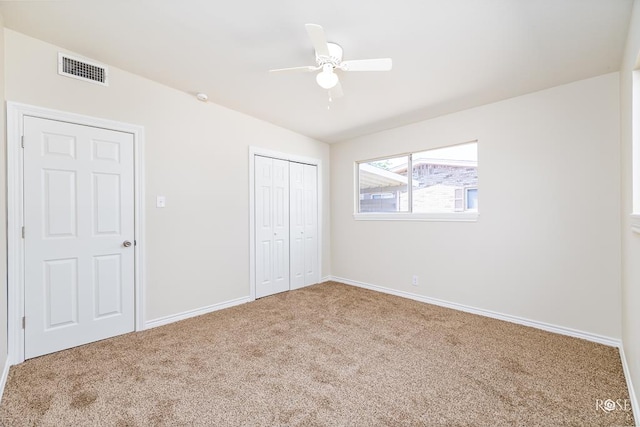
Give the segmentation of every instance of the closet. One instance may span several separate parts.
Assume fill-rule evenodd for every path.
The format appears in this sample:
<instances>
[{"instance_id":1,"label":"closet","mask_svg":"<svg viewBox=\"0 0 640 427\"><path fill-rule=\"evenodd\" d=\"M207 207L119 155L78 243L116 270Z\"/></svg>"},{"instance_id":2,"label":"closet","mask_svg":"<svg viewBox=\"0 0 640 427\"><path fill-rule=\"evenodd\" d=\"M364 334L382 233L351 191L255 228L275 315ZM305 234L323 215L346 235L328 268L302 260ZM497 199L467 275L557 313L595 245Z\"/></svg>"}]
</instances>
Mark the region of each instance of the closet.
<instances>
[{"instance_id":1,"label":"closet","mask_svg":"<svg viewBox=\"0 0 640 427\"><path fill-rule=\"evenodd\" d=\"M259 298L277 293L310 285L319 282L318 265L318 211L317 166L285 160L256 155L254 168L255 274L255 297Z\"/></svg>"}]
</instances>

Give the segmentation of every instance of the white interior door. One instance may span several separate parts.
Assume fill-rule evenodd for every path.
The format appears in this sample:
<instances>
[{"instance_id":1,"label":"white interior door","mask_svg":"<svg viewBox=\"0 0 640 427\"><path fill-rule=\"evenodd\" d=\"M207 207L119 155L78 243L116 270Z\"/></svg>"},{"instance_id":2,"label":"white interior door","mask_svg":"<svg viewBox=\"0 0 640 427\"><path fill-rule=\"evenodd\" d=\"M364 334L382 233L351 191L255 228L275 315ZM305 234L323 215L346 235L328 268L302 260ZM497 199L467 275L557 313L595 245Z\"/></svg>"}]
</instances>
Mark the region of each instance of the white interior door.
<instances>
[{"instance_id":1,"label":"white interior door","mask_svg":"<svg viewBox=\"0 0 640 427\"><path fill-rule=\"evenodd\" d=\"M134 330L134 177L133 134L25 116L24 128L25 318L25 357L29 358L129 332Z\"/></svg>"},{"instance_id":2,"label":"white interior door","mask_svg":"<svg viewBox=\"0 0 640 427\"><path fill-rule=\"evenodd\" d=\"M317 271L317 227L317 167L312 165L290 162L290 231L291 289L295 289L319 282Z\"/></svg>"},{"instance_id":3,"label":"white interior door","mask_svg":"<svg viewBox=\"0 0 640 427\"><path fill-rule=\"evenodd\" d=\"M290 286L289 279L289 162L281 160L255 156L254 174L255 178L255 213L256 257L256 299L261 297L289 290Z\"/></svg>"}]
</instances>

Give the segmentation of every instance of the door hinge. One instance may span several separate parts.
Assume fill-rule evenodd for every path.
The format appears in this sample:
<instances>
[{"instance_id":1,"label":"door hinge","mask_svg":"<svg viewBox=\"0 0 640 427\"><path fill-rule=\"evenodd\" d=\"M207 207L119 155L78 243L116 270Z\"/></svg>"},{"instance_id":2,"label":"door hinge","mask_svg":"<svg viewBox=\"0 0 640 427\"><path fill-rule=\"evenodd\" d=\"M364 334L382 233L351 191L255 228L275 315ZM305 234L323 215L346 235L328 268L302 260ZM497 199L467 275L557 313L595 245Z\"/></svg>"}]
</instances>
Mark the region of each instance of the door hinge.
<instances>
[{"instance_id":1,"label":"door hinge","mask_svg":"<svg viewBox=\"0 0 640 427\"><path fill-rule=\"evenodd\" d=\"M134 246L137 246L137 242L138 241L134 240Z\"/></svg>"},{"instance_id":2,"label":"door hinge","mask_svg":"<svg viewBox=\"0 0 640 427\"><path fill-rule=\"evenodd\" d=\"M21 138L21 146L23 149L25 145L24 144L24 135L22 135Z\"/></svg>"},{"instance_id":3,"label":"door hinge","mask_svg":"<svg viewBox=\"0 0 640 427\"><path fill-rule=\"evenodd\" d=\"M23 316L22 319L22 329L25 329L26 325L26 317Z\"/></svg>"},{"instance_id":4,"label":"door hinge","mask_svg":"<svg viewBox=\"0 0 640 427\"><path fill-rule=\"evenodd\" d=\"M25 238L25 227L23 226L21 230L21 234L23 239Z\"/></svg>"}]
</instances>

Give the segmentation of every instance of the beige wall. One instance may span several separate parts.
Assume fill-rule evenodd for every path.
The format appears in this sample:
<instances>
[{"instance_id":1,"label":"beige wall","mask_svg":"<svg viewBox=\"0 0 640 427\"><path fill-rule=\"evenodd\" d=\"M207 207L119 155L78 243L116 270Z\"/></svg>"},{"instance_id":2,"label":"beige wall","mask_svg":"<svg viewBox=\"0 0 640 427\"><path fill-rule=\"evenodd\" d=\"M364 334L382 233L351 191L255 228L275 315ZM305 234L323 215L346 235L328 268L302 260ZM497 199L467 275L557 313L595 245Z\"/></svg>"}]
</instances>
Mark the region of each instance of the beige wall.
<instances>
[{"instance_id":1,"label":"beige wall","mask_svg":"<svg viewBox=\"0 0 640 427\"><path fill-rule=\"evenodd\" d=\"M10 30L5 30L6 68L6 100L130 123L144 126L146 138L145 160L146 198L146 319L151 320L231 300L249 295L249 219L248 146L253 145L272 150L321 159L323 163L323 197L326 201L322 221L324 227L322 276L329 275L329 146L284 129L214 104L198 102L195 97L112 67L109 74L110 86L106 87L58 76L56 67L59 48ZM167 208L161 209L155 207L155 195L166 195Z\"/></svg>"},{"instance_id":2,"label":"beige wall","mask_svg":"<svg viewBox=\"0 0 640 427\"><path fill-rule=\"evenodd\" d=\"M621 211L622 217L622 330L623 347L629 370L629 377L635 389L636 399L640 396L640 234L631 232L630 219L629 215L632 211L632 71L640 54L640 2L636 0L633 8L632 17L624 59L621 68L621 82L620 86L621 102L621 133L622 207ZM640 403L636 400L634 409L640 408ZM636 121L640 116L638 112L634 112ZM640 134L634 137L640 141ZM636 419L640 418L640 414L636 414ZM636 182L636 186L640 186L640 182Z\"/></svg>"},{"instance_id":3,"label":"beige wall","mask_svg":"<svg viewBox=\"0 0 640 427\"><path fill-rule=\"evenodd\" d=\"M619 75L613 73L332 145L331 154L332 275L338 277L524 318L614 339L620 339L620 272ZM354 221L354 161L471 141L479 141L479 220L474 223L435 222ZM419 275L419 287L411 286L412 274Z\"/></svg>"}]
</instances>

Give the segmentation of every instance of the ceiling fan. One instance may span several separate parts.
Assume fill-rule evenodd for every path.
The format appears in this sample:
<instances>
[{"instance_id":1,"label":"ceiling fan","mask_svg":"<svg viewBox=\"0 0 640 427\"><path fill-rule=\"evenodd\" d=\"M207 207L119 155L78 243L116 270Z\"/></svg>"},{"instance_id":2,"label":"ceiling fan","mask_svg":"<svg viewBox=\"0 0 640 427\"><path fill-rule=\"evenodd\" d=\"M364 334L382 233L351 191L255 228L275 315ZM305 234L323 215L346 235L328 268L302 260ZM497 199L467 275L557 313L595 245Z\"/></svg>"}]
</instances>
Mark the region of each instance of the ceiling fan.
<instances>
[{"instance_id":1,"label":"ceiling fan","mask_svg":"<svg viewBox=\"0 0 640 427\"><path fill-rule=\"evenodd\" d=\"M343 61L343 49L336 43L327 42L324 30L320 25L314 24L306 24L305 27L315 50L316 62L316 66L305 66L270 70L270 72L313 72L321 70L316 76L317 83L324 89L329 90L329 95L330 99L342 97L343 93L339 79L335 71L389 71L392 67L392 62L391 58L386 58Z\"/></svg>"}]
</instances>

